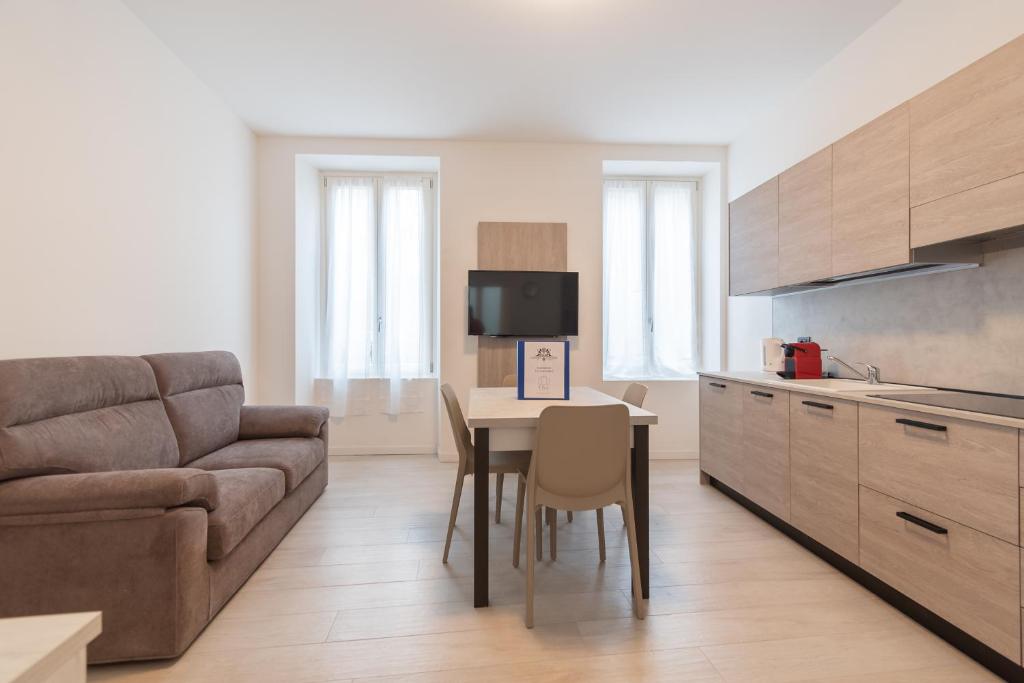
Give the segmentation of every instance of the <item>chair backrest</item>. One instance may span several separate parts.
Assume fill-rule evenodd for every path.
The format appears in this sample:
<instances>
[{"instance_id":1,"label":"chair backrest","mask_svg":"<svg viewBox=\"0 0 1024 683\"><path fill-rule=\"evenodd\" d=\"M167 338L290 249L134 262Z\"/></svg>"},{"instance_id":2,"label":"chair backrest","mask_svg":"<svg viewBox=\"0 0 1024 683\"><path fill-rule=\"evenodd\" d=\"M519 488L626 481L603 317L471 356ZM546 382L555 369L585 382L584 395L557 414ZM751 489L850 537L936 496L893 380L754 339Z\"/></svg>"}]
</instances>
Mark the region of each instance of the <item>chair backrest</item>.
<instances>
[{"instance_id":1,"label":"chair backrest","mask_svg":"<svg viewBox=\"0 0 1024 683\"><path fill-rule=\"evenodd\" d=\"M623 404L594 406L551 406L544 409L540 415L530 473L531 483L540 490L557 498L582 500L599 498L628 485L629 455L629 409ZM574 509L569 504L560 509ZM614 500L606 500L603 504L610 504Z\"/></svg>"},{"instance_id":2,"label":"chair backrest","mask_svg":"<svg viewBox=\"0 0 1024 683\"><path fill-rule=\"evenodd\" d=\"M228 351L209 351L203 352L169 353L142 356L152 368L165 408L178 443L181 466L230 444L238 440L241 405L245 402L241 368L236 357Z\"/></svg>"},{"instance_id":3,"label":"chair backrest","mask_svg":"<svg viewBox=\"0 0 1024 683\"><path fill-rule=\"evenodd\" d=\"M472 438L456 395L451 386L447 383L441 386L441 392L450 421L460 460L460 465L465 466L471 461L470 457L473 449Z\"/></svg>"},{"instance_id":4,"label":"chair backrest","mask_svg":"<svg viewBox=\"0 0 1024 683\"><path fill-rule=\"evenodd\" d=\"M75 473L176 467L180 456L175 437L161 401L153 371L145 361L138 357L95 356L0 360L0 480L43 474Z\"/></svg>"},{"instance_id":5,"label":"chair backrest","mask_svg":"<svg viewBox=\"0 0 1024 683\"><path fill-rule=\"evenodd\" d=\"M502 387L518 387L518 379L516 374L508 374L503 377L502 383Z\"/></svg>"},{"instance_id":6,"label":"chair backrest","mask_svg":"<svg viewBox=\"0 0 1024 683\"><path fill-rule=\"evenodd\" d=\"M622 400L627 403L639 408L642 407L648 388L646 385L634 382L629 385L624 393Z\"/></svg>"}]
</instances>

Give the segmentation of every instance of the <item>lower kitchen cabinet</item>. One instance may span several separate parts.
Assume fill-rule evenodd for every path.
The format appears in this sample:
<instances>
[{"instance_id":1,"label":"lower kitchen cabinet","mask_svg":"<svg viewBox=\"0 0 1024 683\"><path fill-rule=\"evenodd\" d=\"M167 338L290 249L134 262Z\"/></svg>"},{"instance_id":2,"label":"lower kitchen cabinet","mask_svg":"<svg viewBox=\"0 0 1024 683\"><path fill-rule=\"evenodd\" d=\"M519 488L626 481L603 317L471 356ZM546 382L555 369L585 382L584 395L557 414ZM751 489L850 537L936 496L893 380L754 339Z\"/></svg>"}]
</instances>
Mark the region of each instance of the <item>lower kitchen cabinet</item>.
<instances>
[{"instance_id":1,"label":"lower kitchen cabinet","mask_svg":"<svg viewBox=\"0 0 1024 683\"><path fill-rule=\"evenodd\" d=\"M742 416L742 443L743 463L741 479L743 495L783 520L790 520L789 392L741 384L743 405Z\"/></svg>"},{"instance_id":2,"label":"lower kitchen cabinet","mask_svg":"<svg viewBox=\"0 0 1024 683\"><path fill-rule=\"evenodd\" d=\"M733 489L742 493L742 461L741 445L742 399L741 392L744 385L708 377L701 377L699 393L700 407L700 469Z\"/></svg>"},{"instance_id":3,"label":"lower kitchen cabinet","mask_svg":"<svg viewBox=\"0 0 1024 683\"><path fill-rule=\"evenodd\" d=\"M862 568L1018 664L1021 660L1021 612L1020 555L1018 547L966 526L862 486L860 490L860 564Z\"/></svg>"},{"instance_id":4,"label":"lower kitchen cabinet","mask_svg":"<svg viewBox=\"0 0 1024 683\"><path fill-rule=\"evenodd\" d=\"M790 399L790 523L822 544L854 563L859 560L858 477L858 403L810 395L792 393Z\"/></svg>"}]
</instances>

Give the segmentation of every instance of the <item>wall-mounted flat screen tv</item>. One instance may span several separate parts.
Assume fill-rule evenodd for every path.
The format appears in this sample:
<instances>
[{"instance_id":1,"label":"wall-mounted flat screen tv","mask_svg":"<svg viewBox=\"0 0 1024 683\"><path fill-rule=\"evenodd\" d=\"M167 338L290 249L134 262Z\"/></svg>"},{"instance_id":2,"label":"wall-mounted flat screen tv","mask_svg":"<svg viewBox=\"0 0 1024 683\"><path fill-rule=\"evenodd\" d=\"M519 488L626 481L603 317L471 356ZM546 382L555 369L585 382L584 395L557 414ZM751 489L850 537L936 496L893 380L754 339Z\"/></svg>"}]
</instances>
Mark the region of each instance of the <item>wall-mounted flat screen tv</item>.
<instances>
[{"instance_id":1,"label":"wall-mounted flat screen tv","mask_svg":"<svg viewBox=\"0 0 1024 683\"><path fill-rule=\"evenodd\" d=\"M469 335L532 337L573 336L578 335L578 272L526 271L476 271L469 271L468 291Z\"/></svg>"}]
</instances>

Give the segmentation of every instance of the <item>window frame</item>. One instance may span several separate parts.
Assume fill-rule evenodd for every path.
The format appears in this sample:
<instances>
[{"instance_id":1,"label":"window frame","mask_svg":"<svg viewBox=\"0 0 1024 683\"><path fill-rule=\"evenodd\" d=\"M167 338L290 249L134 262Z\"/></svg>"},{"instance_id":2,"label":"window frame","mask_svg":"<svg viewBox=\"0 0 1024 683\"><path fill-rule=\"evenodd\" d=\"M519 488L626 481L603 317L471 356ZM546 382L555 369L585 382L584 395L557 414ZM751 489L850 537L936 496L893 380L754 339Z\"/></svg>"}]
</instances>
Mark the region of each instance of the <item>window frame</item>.
<instances>
[{"instance_id":1,"label":"window frame","mask_svg":"<svg viewBox=\"0 0 1024 683\"><path fill-rule=\"evenodd\" d=\"M438 375L438 275L439 271L438 256L439 252L438 237L438 173L421 171L365 171L319 171L320 197L320 221L318 310L317 325L317 358L321 356L325 322L327 314L327 255L325 246L328 242L327 190L330 178L349 178L372 179L374 187L374 252L375 258L374 301L377 328L373 336L372 344L373 372L363 380L385 380L389 378L383 366L383 354L378 352L384 346L384 332L381 312L384 306L385 289L382 276L383 270L382 227L383 181L387 178L416 178L429 181L425 212L425 243L429 245L427 281L429 288L429 314L431 322L429 374L407 379L436 379Z\"/></svg>"},{"instance_id":2,"label":"window frame","mask_svg":"<svg viewBox=\"0 0 1024 683\"><path fill-rule=\"evenodd\" d=\"M648 372L653 364L656 317L653 310L654 286L653 270L650 266L650 255L654 248L653 201L653 182L684 182L693 184L692 216L694 236L694 262L692 275L694 284L694 327L695 343L698 350L702 348L701 306L703 213L702 178L676 175L624 174L604 174L602 178L602 242L604 238L606 227L604 221L605 181L644 182L644 241L642 255L642 266L644 283L642 304L645 324L644 339L644 372L629 377L607 374L605 348L602 348L602 381L693 381L697 376L697 370L674 377L653 376ZM602 245L602 283L605 276L605 268ZM604 305L602 301L602 326L604 326ZM602 341L605 335L602 329Z\"/></svg>"}]
</instances>

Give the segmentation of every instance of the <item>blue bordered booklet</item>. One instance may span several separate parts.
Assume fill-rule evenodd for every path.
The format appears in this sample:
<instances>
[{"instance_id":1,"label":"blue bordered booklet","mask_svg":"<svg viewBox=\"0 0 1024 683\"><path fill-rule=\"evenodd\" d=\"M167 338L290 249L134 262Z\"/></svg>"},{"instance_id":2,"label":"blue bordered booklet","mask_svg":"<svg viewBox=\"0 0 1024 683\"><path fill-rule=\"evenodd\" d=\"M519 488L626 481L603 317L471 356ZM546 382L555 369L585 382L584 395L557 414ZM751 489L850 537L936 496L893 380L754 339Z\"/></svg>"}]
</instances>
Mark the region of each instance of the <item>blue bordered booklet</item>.
<instances>
[{"instance_id":1,"label":"blue bordered booklet","mask_svg":"<svg viewBox=\"0 0 1024 683\"><path fill-rule=\"evenodd\" d=\"M552 340L540 341L518 340L517 347L518 400L568 400L570 388L569 373L569 341Z\"/></svg>"}]
</instances>

